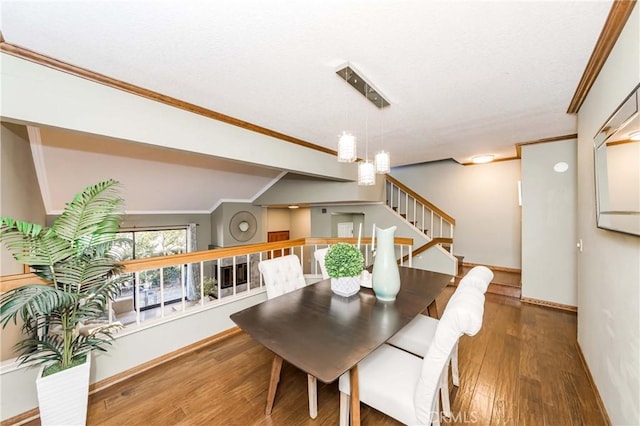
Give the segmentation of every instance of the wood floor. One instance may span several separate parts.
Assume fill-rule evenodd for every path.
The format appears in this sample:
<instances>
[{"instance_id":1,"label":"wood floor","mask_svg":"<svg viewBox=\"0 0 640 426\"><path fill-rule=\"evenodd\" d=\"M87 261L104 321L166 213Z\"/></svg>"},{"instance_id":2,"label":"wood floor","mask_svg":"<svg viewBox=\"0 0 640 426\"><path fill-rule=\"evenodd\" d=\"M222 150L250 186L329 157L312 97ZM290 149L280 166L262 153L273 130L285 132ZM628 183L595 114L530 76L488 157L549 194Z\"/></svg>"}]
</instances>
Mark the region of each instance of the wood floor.
<instances>
[{"instance_id":1,"label":"wood floor","mask_svg":"<svg viewBox=\"0 0 640 426\"><path fill-rule=\"evenodd\" d=\"M451 390L454 419L449 424L472 423L482 425L597 425L606 424L597 408L597 402L575 347L576 314L522 303L515 299L488 293L482 331L473 337L463 336L460 342L460 362L461 386ZM272 415L266 418L264 411L272 354L242 332L217 344L185 356L90 396L87 425L337 425L339 398L336 384L318 384L318 417L314 421L308 417L306 374L285 363ZM362 425L397 425L396 421L362 404ZM453 291L453 287L448 287L437 301L440 313Z\"/></svg>"}]
</instances>

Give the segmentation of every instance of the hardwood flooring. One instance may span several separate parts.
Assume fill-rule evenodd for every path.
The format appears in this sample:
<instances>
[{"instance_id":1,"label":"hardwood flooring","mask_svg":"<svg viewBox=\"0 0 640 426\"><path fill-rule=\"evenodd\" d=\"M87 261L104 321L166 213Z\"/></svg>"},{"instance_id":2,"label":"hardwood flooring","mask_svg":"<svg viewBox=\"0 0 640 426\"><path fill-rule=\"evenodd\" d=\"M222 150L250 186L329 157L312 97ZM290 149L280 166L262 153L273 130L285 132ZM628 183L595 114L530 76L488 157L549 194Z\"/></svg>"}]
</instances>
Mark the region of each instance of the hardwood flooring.
<instances>
[{"instance_id":1,"label":"hardwood flooring","mask_svg":"<svg viewBox=\"0 0 640 426\"><path fill-rule=\"evenodd\" d=\"M488 293L482 330L474 337L462 336L459 349L461 384L459 388L452 387L451 396L454 417L448 424L509 425L599 425L606 423L598 410L596 398L580 361L576 347L576 314L522 303L515 299ZM307 375L285 362L272 415L268 417L264 414L272 354L243 333L238 333L219 343L182 357L90 396L87 425L337 425L339 416L339 399L337 384L318 384L318 417L314 420L308 418ZM396 421L362 404L362 425L398 425ZM454 288L448 286L436 302L441 313Z\"/></svg>"}]
</instances>

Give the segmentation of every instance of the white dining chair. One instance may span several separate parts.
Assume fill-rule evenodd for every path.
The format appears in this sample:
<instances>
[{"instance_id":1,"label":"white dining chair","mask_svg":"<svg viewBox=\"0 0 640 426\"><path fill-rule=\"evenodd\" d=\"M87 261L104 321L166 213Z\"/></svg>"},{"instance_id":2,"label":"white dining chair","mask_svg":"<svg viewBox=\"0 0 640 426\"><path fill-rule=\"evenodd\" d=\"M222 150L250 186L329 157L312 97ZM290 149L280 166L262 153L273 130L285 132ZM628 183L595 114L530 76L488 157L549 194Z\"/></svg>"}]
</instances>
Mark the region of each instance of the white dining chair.
<instances>
[{"instance_id":1,"label":"white dining chair","mask_svg":"<svg viewBox=\"0 0 640 426\"><path fill-rule=\"evenodd\" d=\"M408 352L387 344L382 345L358 364L357 373L359 386L358 391L360 401L407 425L440 424L440 410L437 396L442 376L447 374L447 365L452 350L462 334L475 335L481 328L484 309L484 295L475 289L467 288L461 290L455 300L450 300L441 318L437 324L432 343L423 359ZM340 402L340 425L347 426L349 418L350 375L348 371L339 378Z\"/></svg>"},{"instance_id":2,"label":"white dining chair","mask_svg":"<svg viewBox=\"0 0 640 426\"><path fill-rule=\"evenodd\" d=\"M325 266L324 260L329 248L327 247L328 248L319 249L315 250L314 255L314 257L318 263L320 267L323 280L324 279L328 279L329 277L328 273Z\"/></svg>"},{"instance_id":3,"label":"white dining chair","mask_svg":"<svg viewBox=\"0 0 640 426\"><path fill-rule=\"evenodd\" d=\"M306 285L303 272L300 261L297 255L292 254L259 262L258 268L262 275L264 284L266 288L268 300L274 298L303 287ZM313 376L308 374L308 386L309 414L314 420L317 416L317 379Z\"/></svg>"},{"instance_id":4,"label":"white dining chair","mask_svg":"<svg viewBox=\"0 0 640 426\"><path fill-rule=\"evenodd\" d=\"M258 268L262 275L264 284L267 291L267 298L271 299L297 289L304 287L306 284L300 261L297 255L291 254L271 259L259 261Z\"/></svg>"},{"instance_id":5,"label":"white dining chair","mask_svg":"<svg viewBox=\"0 0 640 426\"><path fill-rule=\"evenodd\" d=\"M439 320L425 315L419 315L386 342L420 357L424 357L432 343ZM484 266L477 266L472 269L463 277L451 298L449 303L456 298L459 292L465 288L471 288L479 292L484 295L494 275L490 269ZM443 376L440 391L443 411L446 417L451 417L449 397L449 386L448 367ZM458 344L456 343L452 351L450 360L452 380L454 386L459 387Z\"/></svg>"}]
</instances>

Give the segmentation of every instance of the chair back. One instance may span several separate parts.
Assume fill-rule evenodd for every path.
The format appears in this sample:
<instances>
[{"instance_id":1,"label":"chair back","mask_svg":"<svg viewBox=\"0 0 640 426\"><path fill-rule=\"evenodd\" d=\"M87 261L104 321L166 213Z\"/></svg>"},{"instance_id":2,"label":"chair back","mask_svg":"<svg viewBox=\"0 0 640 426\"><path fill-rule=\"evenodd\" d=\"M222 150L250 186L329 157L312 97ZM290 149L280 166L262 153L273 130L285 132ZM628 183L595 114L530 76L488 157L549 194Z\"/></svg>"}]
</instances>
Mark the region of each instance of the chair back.
<instances>
[{"instance_id":1,"label":"chair back","mask_svg":"<svg viewBox=\"0 0 640 426\"><path fill-rule=\"evenodd\" d=\"M328 248L318 249L314 252L314 256L320 267L323 279L327 279L330 277L329 276L326 269L324 260L329 248L327 247Z\"/></svg>"},{"instance_id":2,"label":"chair back","mask_svg":"<svg viewBox=\"0 0 640 426\"><path fill-rule=\"evenodd\" d=\"M306 285L300 261L297 255L292 254L258 262L258 268L262 275L267 292L267 298L270 299L303 287Z\"/></svg>"},{"instance_id":3,"label":"chair back","mask_svg":"<svg viewBox=\"0 0 640 426\"><path fill-rule=\"evenodd\" d=\"M493 279L494 275L492 271L488 268L484 266L476 266L469 271L462 279L460 282L459 287L463 287L467 286L474 287L481 291L484 294L487 290L489 285Z\"/></svg>"},{"instance_id":4,"label":"chair back","mask_svg":"<svg viewBox=\"0 0 640 426\"><path fill-rule=\"evenodd\" d=\"M464 334L472 336L479 332L482 326L484 307L484 294L475 288L458 288L455 296L450 299L439 322L432 342L423 360L422 371L415 390L414 399L416 417L421 424L431 424L434 409L441 376L448 364L449 357L459 338Z\"/></svg>"}]
</instances>

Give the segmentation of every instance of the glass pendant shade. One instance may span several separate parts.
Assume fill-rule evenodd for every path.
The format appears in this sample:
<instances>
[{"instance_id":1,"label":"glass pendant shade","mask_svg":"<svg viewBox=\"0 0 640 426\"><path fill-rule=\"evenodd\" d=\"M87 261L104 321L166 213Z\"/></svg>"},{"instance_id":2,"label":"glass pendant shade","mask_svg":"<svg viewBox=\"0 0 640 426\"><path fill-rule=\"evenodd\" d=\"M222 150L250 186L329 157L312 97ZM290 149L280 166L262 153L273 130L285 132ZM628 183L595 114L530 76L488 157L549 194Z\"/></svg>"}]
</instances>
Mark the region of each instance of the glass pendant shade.
<instances>
[{"instance_id":1,"label":"glass pendant shade","mask_svg":"<svg viewBox=\"0 0 640 426\"><path fill-rule=\"evenodd\" d=\"M356 159L356 140L354 136L348 132L344 131L339 139L338 146L338 162L354 162Z\"/></svg>"},{"instance_id":2,"label":"glass pendant shade","mask_svg":"<svg viewBox=\"0 0 640 426\"><path fill-rule=\"evenodd\" d=\"M366 186L375 185L375 167L373 162L368 160L358 163L358 185Z\"/></svg>"},{"instance_id":3,"label":"glass pendant shade","mask_svg":"<svg viewBox=\"0 0 640 426\"><path fill-rule=\"evenodd\" d=\"M375 156L375 170L377 174L385 174L390 172L390 157L388 152L381 150Z\"/></svg>"}]
</instances>

